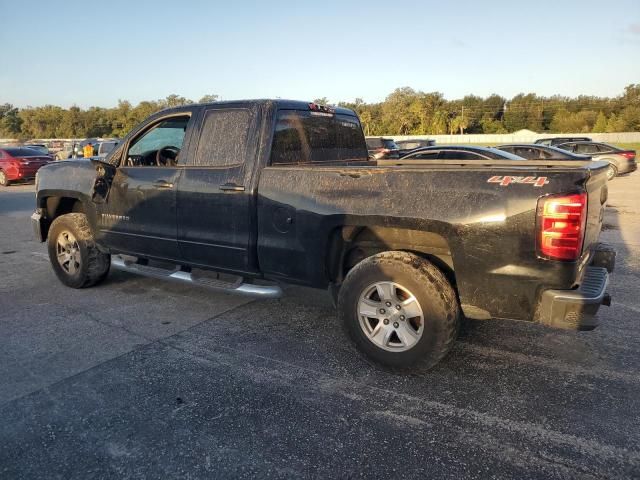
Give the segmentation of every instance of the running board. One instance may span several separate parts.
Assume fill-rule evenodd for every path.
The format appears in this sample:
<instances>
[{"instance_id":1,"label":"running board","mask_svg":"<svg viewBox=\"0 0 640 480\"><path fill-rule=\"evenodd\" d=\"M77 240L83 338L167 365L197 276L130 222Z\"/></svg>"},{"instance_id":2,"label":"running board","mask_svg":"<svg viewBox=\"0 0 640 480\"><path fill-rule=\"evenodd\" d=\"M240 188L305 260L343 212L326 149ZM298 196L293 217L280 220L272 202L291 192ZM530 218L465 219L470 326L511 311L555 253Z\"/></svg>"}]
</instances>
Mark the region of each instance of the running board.
<instances>
[{"instance_id":1,"label":"running board","mask_svg":"<svg viewBox=\"0 0 640 480\"><path fill-rule=\"evenodd\" d=\"M262 285L243 283L241 277L234 283L206 277L195 276L190 272L179 270L171 270L139 264L135 262L126 260L119 256L112 255L111 260L111 267L115 269L154 278L165 280L170 280L197 285L213 290L235 294L250 296L260 298L278 298L282 296L282 289L277 285Z\"/></svg>"}]
</instances>

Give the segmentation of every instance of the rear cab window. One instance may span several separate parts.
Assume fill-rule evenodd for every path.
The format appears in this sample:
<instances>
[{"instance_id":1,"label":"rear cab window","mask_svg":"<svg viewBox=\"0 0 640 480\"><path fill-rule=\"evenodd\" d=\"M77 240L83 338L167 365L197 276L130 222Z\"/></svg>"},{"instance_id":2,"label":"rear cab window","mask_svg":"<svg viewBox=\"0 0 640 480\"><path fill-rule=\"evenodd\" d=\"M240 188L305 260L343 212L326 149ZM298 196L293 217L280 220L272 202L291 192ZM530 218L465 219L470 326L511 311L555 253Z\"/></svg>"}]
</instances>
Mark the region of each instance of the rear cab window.
<instances>
[{"instance_id":1,"label":"rear cab window","mask_svg":"<svg viewBox=\"0 0 640 480\"><path fill-rule=\"evenodd\" d=\"M332 114L301 110L278 110L271 153L271 165L319 163L342 161L365 161L368 157L364 135L357 116L336 113Z\"/></svg>"}]
</instances>

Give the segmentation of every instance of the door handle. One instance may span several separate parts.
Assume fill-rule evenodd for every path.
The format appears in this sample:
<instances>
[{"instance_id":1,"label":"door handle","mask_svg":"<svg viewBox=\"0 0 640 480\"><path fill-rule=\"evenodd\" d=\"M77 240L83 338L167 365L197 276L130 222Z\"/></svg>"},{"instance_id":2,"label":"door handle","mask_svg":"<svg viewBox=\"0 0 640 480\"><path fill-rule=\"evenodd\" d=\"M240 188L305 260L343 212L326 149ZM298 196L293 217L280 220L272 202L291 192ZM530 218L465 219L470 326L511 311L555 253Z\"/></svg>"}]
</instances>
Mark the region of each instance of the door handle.
<instances>
[{"instance_id":1,"label":"door handle","mask_svg":"<svg viewBox=\"0 0 640 480\"><path fill-rule=\"evenodd\" d=\"M156 188L161 188L166 189L173 188L173 186L174 184L165 180L158 180L153 183L153 187Z\"/></svg>"},{"instance_id":2,"label":"door handle","mask_svg":"<svg viewBox=\"0 0 640 480\"><path fill-rule=\"evenodd\" d=\"M219 189L223 191L234 191L241 192L245 191L245 187L240 185L230 183L226 183L219 186Z\"/></svg>"}]
</instances>

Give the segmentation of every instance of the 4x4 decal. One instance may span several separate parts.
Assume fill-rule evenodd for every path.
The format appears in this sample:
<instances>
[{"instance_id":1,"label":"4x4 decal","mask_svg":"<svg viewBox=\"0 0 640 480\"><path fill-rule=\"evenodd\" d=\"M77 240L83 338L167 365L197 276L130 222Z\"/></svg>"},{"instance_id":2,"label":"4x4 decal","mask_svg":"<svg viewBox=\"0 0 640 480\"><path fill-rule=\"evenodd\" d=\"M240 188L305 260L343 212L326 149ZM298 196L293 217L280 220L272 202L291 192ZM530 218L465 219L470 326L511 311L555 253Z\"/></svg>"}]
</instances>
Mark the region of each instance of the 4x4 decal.
<instances>
[{"instance_id":1,"label":"4x4 decal","mask_svg":"<svg viewBox=\"0 0 640 480\"><path fill-rule=\"evenodd\" d=\"M487 183L497 183L501 186L508 186L513 183L530 184L536 187L541 187L549 183L548 177L534 177L530 176L526 177L518 176L493 176L487 180Z\"/></svg>"}]
</instances>

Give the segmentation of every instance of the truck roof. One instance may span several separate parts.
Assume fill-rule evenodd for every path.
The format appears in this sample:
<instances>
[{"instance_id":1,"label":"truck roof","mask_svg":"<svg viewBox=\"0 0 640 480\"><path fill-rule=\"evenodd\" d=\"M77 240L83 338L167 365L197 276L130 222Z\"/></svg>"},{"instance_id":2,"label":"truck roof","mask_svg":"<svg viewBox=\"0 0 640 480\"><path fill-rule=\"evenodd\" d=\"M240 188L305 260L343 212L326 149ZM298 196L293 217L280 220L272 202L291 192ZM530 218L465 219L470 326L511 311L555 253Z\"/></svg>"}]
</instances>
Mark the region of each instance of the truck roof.
<instances>
[{"instance_id":1,"label":"truck roof","mask_svg":"<svg viewBox=\"0 0 640 480\"><path fill-rule=\"evenodd\" d=\"M174 111L178 112L182 110L186 110L194 106L211 105L227 105L240 103L267 104L273 104L278 109L306 110L310 110L310 105L315 102L308 101L281 99L239 99L237 100L229 100L192 104L176 107L168 108L162 111ZM356 116L356 113L352 110L347 108L335 106L330 106L330 108L339 114Z\"/></svg>"}]
</instances>

